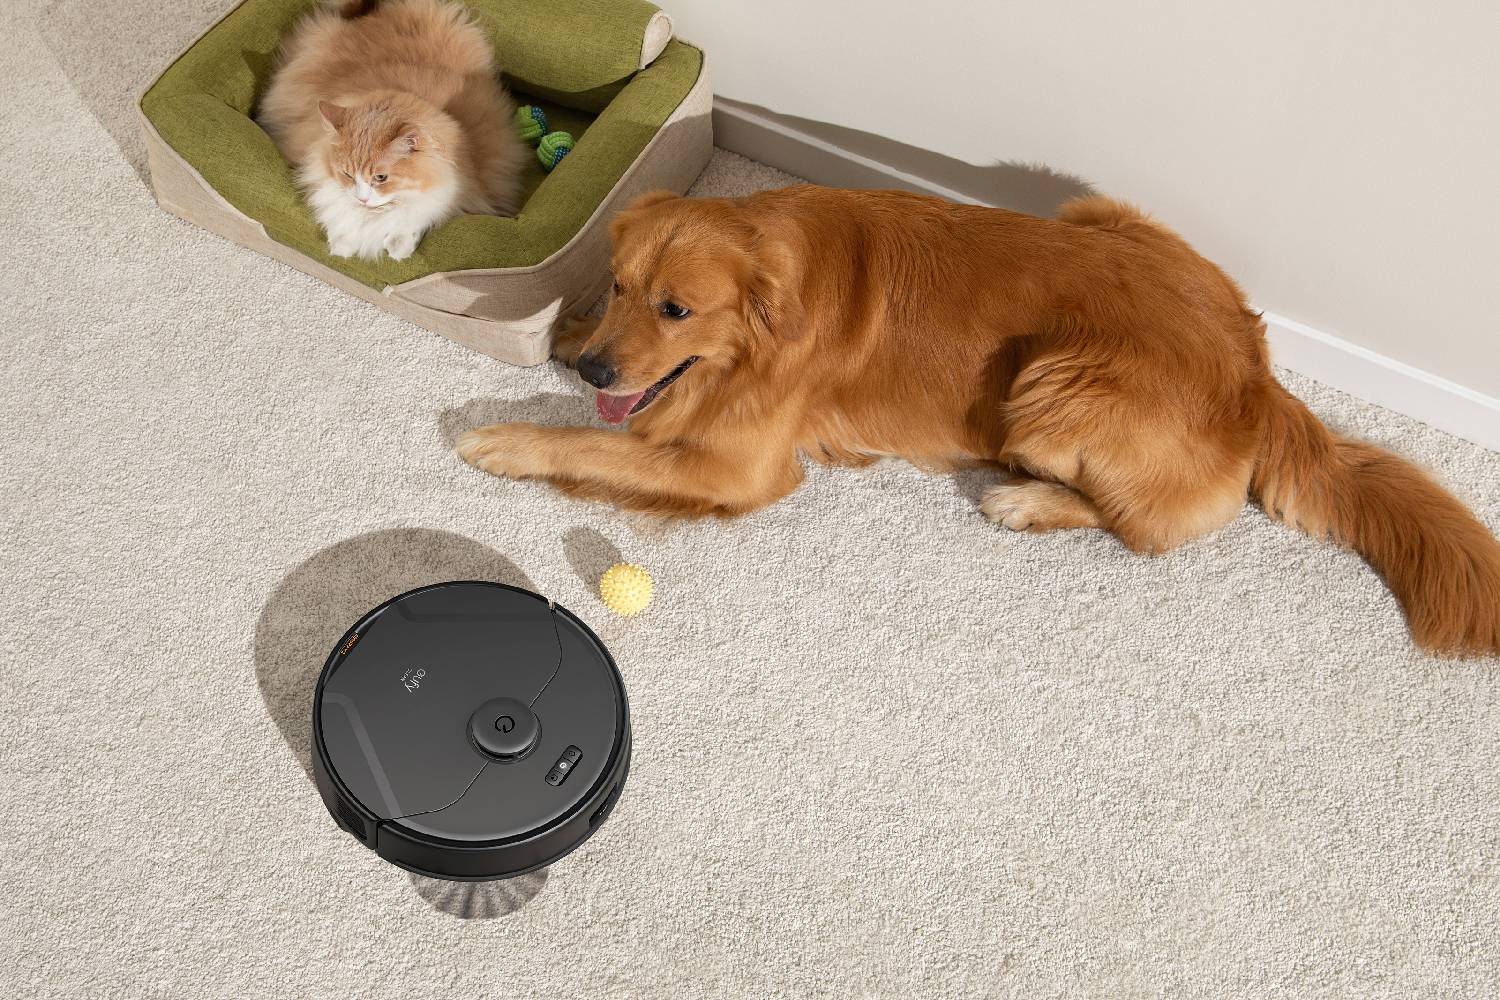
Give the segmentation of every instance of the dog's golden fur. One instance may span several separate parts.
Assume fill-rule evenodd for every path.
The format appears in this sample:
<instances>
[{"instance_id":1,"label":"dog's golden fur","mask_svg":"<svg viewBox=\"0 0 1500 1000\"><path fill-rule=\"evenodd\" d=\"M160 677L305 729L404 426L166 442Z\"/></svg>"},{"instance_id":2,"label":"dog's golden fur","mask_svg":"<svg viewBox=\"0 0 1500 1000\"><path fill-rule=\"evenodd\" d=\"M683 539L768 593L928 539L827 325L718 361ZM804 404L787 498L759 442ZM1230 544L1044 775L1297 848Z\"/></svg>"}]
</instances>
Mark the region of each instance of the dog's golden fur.
<instances>
[{"instance_id":1,"label":"dog's golden fur","mask_svg":"<svg viewBox=\"0 0 1500 1000\"><path fill-rule=\"evenodd\" d=\"M1260 320L1233 281L1173 233L1126 205L1098 196L1070 202L1055 221L906 194L797 187L731 200L648 195L614 221L616 289L601 322L578 326L559 340L559 356L608 364L617 374L608 389L626 397L653 384L690 356L701 359L632 420L628 432L512 424L472 431L459 444L464 459L497 475L543 478L576 495L664 514L744 514L788 494L803 478L799 455L856 466L892 454L934 470L998 462L1019 475L988 490L981 510L1010 529L1106 528L1135 552L1160 553L1229 522L1252 496L1274 517L1354 548L1382 573L1406 611L1415 641L1428 650L1460 656L1500 653L1500 545L1474 516L1415 467L1383 451L1335 436L1273 379ZM686 319L663 314L668 300L690 310Z\"/></svg>"}]
</instances>

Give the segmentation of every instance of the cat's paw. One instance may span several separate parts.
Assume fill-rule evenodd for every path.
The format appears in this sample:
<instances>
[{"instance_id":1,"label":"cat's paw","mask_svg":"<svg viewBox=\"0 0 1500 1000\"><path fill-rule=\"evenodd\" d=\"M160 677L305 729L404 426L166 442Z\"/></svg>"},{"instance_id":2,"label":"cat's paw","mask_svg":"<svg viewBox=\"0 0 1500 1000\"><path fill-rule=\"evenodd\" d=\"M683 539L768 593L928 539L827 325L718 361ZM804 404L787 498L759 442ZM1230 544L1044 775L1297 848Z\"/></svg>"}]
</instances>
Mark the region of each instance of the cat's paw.
<instances>
[{"instance_id":1,"label":"cat's paw","mask_svg":"<svg viewBox=\"0 0 1500 1000\"><path fill-rule=\"evenodd\" d=\"M409 257L414 251L419 241L419 234L407 232L393 234L386 237L383 243L385 249L393 260L403 260Z\"/></svg>"},{"instance_id":2,"label":"cat's paw","mask_svg":"<svg viewBox=\"0 0 1500 1000\"><path fill-rule=\"evenodd\" d=\"M554 333L553 341L552 356L568 367L576 367L578 358L599 324L599 318L590 316L573 316L565 319L558 323Z\"/></svg>"},{"instance_id":3,"label":"cat's paw","mask_svg":"<svg viewBox=\"0 0 1500 1000\"><path fill-rule=\"evenodd\" d=\"M331 256L342 258L346 258L355 256L359 247L356 242L352 240L337 240L330 242L329 251Z\"/></svg>"}]
</instances>

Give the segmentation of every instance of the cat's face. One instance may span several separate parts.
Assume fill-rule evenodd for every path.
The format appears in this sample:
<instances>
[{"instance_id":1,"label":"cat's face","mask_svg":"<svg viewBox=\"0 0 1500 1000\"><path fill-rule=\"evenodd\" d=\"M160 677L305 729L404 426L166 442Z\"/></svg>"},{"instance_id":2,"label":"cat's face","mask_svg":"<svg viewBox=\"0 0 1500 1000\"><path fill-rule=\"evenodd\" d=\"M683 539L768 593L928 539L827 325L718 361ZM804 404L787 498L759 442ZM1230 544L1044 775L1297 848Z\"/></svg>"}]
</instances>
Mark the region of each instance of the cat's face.
<instances>
[{"instance_id":1,"label":"cat's face","mask_svg":"<svg viewBox=\"0 0 1500 1000\"><path fill-rule=\"evenodd\" d=\"M408 197L433 190L450 181L451 165L438 154L430 132L421 121L412 121L410 116L399 116L381 105L347 108L321 101L319 107L330 140L323 151L328 176L341 187L352 202L365 209L377 210Z\"/></svg>"}]
</instances>

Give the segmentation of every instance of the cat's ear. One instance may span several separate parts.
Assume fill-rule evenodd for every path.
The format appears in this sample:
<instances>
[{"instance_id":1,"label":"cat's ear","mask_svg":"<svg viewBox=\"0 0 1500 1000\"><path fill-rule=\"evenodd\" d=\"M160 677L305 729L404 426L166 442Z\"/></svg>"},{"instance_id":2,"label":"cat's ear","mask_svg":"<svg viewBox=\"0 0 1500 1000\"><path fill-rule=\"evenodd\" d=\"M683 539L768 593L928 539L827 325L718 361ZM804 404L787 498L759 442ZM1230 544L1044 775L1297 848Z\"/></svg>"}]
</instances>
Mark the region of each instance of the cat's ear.
<instances>
[{"instance_id":1,"label":"cat's ear","mask_svg":"<svg viewBox=\"0 0 1500 1000\"><path fill-rule=\"evenodd\" d=\"M435 148L437 144L426 131L415 125L408 124L404 126L392 144L392 151L399 156L404 156L419 150L427 150Z\"/></svg>"},{"instance_id":2,"label":"cat's ear","mask_svg":"<svg viewBox=\"0 0 1500 1000\"><path fill-rule=\"evenodd\" d=\"M331 133L336 132L344 123L347 112L345 108L327 101L318 101L318 107L325 130Z\"/></svg>"}]
</instances>

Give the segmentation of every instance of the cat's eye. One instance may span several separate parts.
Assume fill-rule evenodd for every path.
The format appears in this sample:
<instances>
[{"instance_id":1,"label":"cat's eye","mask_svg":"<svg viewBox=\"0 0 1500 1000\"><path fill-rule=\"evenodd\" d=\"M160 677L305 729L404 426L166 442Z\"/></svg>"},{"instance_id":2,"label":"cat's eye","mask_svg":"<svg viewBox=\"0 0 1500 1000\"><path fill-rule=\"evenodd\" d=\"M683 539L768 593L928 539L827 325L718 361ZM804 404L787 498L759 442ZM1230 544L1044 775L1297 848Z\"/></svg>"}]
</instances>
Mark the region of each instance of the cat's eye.
<instances>
[{"instance_id":1,"label":"cat's eye","mask_svg":"<svg viewBox=\"0 0 1500 1000\"><path fill-rule=\"evenodd\" d=\"M374 174L373 179L374 183L383 183L388 179L388 175L384 173Z\"/></svg>"},{"instance_id":2,"label":"cat's eye","mask_svg":"<svg viewBox=\"0 0 1500 1000\"><path fill-rule=\"evenodd\" d=\"M352 181L354 179L352 173L344 169L341 173L343 177L347 179Z\"/></svg>"},{"instance_id":3,"label":"cat's eye","mask_svg":"<svg viewBox=\"0 0 1500 1000\"><path fill-rule=\"evenodd\" d=\"M683 319L691 314L691 310L672 301L668 300L660 305L660 311L663 316L674 319Z\"/></svg>"}]
</instances>

